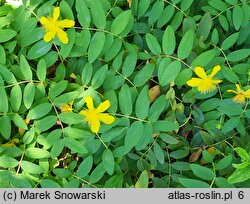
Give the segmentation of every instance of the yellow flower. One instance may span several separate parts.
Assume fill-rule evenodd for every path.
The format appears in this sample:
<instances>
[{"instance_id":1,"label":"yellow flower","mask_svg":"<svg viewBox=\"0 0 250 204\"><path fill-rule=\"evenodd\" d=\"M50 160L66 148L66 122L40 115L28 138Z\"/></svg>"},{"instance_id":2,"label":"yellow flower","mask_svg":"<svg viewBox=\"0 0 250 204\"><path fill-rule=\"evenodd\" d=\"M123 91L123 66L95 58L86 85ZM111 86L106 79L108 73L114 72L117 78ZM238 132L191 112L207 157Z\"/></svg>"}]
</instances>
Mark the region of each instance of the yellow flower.
<instances>
[{"instance_id":1,"label":"yellow flower","mask_svg":"<svg viewBox=\"0 0 250 204\"><path fill-rule=\"evenodd\" d=\"M91 131L95 133L96 133L99 131L100 127L100 121L101 121L106 124L110 124L114 122L115 120L115 118L107 113L102 113L110 107L110 103L109 100L107 100L103 102L96 108L94 108L93 101L92 97L89 96L85 98L85 100L88 109L82 110L81 109L80 114L86 117L85 121L89 123L87 124L91 127Z\"/></svg>"},{"instance_id":2,"label":"yellow flower","mask_svg":"<svg viewBox=\"0 0 250 204\"><path fill-rule=\"evenodd\" d=\"M40 19L41 24L42 24L46 31L46 33L43 38L45 42L48 42L55 38L56 34L58 38L63 44L67 44L68 43L68 39L67 34L64 30L63 32L63 28L69 28L74 26L75 22L72 20L65 19L63 20L58 20L60 13L60 9L59 7L55 7L54 10L52 19L51 17L47 17L47 18L43 16Z\"/></svg>"},{"instance_id":3,"label":"yellow flower","mask_svg":"<svg viewBox=\"0 0 250 204\"><path fill-rule=\"evenodd\" d=\"M127 0L129 7L130 8L131 8L132 2L132 0Z\"/></svg>"},{"instance_id":4,"label":"yellow flower","mask_svg":"<svg viewBox=\"0 0 250 204\"><path fill-rule=\"evenodd\" d=\"M61 112L72 112L73 111L72 104L73 106L73 101L68 104L62 104L60 107Z\"/></svg>"},{"instance_id":5,"label":"yellow flower","mask_svg":"<svg viewBox=\"0 0 250 204\"><path fill-rule=\"evenodd\" d=\"M209 75L208 76L202 67L195 67L194 70L195 74L201 78L192 78L192 79L187 81L187 84L192 87L197 87L200 92L205 94L206 93L213 91L216 87L216 85L223 81L221 80L217 80L212 78L216 75L215 74L222 68L218 65L214 67L211 74Z\"/></svg>"},{"instance_id":6,"label":"yellow flower","mask_svg":"<svg viewBox=\"0 0 250 204\"><path fill-rule=\"evenodd\" d=\"M236 90L227 90L227 92L232 92L236 94L236 95L233 99L234 102L243 104L245 103L245 99L248 98L249 100L250 96L250 89L246 90L248 91L243 91L238 83L237 85L236 83L236 89L238 90L234 91Z\"/></svg>"}]
</instances>

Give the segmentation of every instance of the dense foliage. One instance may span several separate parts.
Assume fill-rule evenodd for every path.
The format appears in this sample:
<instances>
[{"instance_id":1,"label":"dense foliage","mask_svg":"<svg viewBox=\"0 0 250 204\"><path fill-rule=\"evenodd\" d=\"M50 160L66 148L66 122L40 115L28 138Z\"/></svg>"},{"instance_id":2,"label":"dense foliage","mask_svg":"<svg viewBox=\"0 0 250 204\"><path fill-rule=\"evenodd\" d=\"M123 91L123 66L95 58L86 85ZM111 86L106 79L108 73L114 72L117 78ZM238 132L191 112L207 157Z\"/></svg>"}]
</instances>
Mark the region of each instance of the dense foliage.
<instances>
[{"instance_id":1,"label":"dense foliage","mask_svg":"<svg viewBox=\"0 0 250 204\"><path fill-rule=\"evenodd\" d=\"M0 187L185 187L250 187L250 134L250 111L249 107L250 89L249 81L250 77L250 0L48 0L24 0L21 6L17 0L14 6L4 2L0 4Z\"/></svg>"}]
</instances>

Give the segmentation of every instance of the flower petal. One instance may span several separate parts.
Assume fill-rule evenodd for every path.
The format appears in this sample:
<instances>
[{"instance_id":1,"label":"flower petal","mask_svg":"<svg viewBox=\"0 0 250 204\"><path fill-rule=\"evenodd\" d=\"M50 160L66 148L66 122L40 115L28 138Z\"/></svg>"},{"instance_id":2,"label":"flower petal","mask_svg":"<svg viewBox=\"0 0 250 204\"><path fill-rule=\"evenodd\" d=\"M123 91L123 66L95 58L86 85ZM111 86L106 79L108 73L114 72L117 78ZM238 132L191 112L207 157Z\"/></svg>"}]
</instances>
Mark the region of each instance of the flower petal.
<instances>
[{"instance_id":1,"label":"flower petal","mask_svg":"<svg viewBox=\"0 0 250 204\"><path fill-rule=\"evenodd\" d=\"M73 109L72 106L71 106L67 104L62 104L60 107L61 112L72 112Z\"/></svg>"},{"instance_id":2,"label":"flower petal","mask_svg":"<svg viewBox=\"0 0 250 204\"><path fill-rule=\"evenodd\" d=\"M237 94L239 93L234 90L227 90L227 92L231 92Z\"/></svg>"},{"instance_id":3,"label":"flower petal","mask_svg":"<svg viewBox=\"0 0 250 204\"><path fill-rule=\"evenodd\" d=\"M222 80L214 80L213 78L212 83L217 85L218 84L222 82Z\"/></svg>"},{"instance_id":4,"label":"flower petal","mask_svg":"<svg viewBox=\"0 0 250 204\"><path fill-rule=\"evenodd\" d=\"M85 98L85 100L86 104L89 110L94 110L93 101L92 97L88 96Z\"/></svg>"},{"instance_id":5,"label":"flower petal","mask_svg":"<svg viewBox=\"0 0 250 204\"><path fill-rule=\"evenodd\" d=\"M55 21L59 18L60 12L60 8L59 7L55 7L54 9L53 16L53 20Z\"/></svg>"},{"instance_id":6,"label":"flower petal","mask_svg":"<svg viewBox=\"0 0 250 204\"><path fill-rule=\"evenodd\" d=\"M88 121L91 128L91 131L95 133L97 133L99 131L100 127L100 122L98 117L94 117L91 121Z\"/></svg>"},{"instance_id":7,"label":"flower petal","mask_svg":"<svg viewBox=\"0 0 250 204\"><path fill-rule=\"evenodd\" d=\"M213 69L211 74L209 76L210 79L214 77L217 72L220 71L221 67L218 65L216 65Z\"/></svg>"},{"instance_id":8,"label":"flower petal","mask_svg":"<svg viewBox=\"0 0 250 204\"><path fill-rule=\"evenodd\" d=\"M86 110L82 110L78 113L86 117L88 115L88 111Z\"/></svg>"},{"instance_id":9,"label":"flower petal","mask_svg":"<svg viewBox=\"0 0 250 204\"><path fill-rule=\"evenodd\" d=\"M237 94L233 99L234 102L242 104L245 102L245 98L243 94Z\"/></svg>"},{"instance_id":10,"label":"flower petal","mask_svg":"<svg viewBox=\"0 0 250 204\"><path fill-rule=\"evenodd\" d=\"M66 19L64 20L58 21L58 26L62 28L69 28L74 26L75 25L75 21Z\"/></svg>"},{"instance_id":11,"label":"flower petal","mask_svg":"<svg viewBox=\"0 0 250 204\"><path fill-rule=\"evenodd\" d=\"M239 84L236 84L237 91L239 94L242 90Z\"/></svg>"},{"instance_id":12,"label":"flower petal","mask_svg":"<svg viewBox=\"0 0 250 204\"><path fill-rule=\"evenodd\" d=\"M49 19L43 16L39 19L39 20L41 24L45 27L51 23Z\"/></svg>"},{"instance_id":13,"label":"flower petal","mask_svg":"<svg viewBox=\"0 0 250 204\"><path fill-rule=\"evenodd\" d=\"M201 67L195 67L194 70L195 74L201 78L202 78L202 79L207 77L205 70Z\"/></svg>"},{"instance_id":14,"label":"flower petal","mask_svg":"<svg viewBox=\"0 0 250 204\"><path fill-rule=\"evenodd\" d=\"M250 89L248 89L248 90L244 92L245 99L246 98L250 98Z\"/></svg>"},{"instance_id":15,"label":"flower petal","mask_svg":"<svg viewBox=\"0 0 250 204\"><path fill-rule=\"evenodd\" d=\"M212 84L214 83L208 82L206 83L201 83L198 87L198 91L199 91L203 94L205 94L211 92L216 89L216 85Z\"/></svg>"},{"instance_id":16,"label":"flower petal","mask_svg":"<svg viewBox=\"0 0 250 204\"><path fill-rule=\"evenodd\" d=\"M109 108L110 107L110 103L109 100L107 100L101 103L100 104L97 108L96 111L99 113L103 112Z\"/></svg>"},{"instance_id":17,"label":"flower petal","mask_svg":"<svg viewBox=\"0 0 250 204\"><path fill-rule=\"evenodd\" d=\"M58 39L64 44L67 44L68 42L68 40L67 33L61 29L58 29L57 32Z\"/></svg>"},{"instance_id":18,"label":"flower petal","mask_svg":"<svg viewBox=\"0 0 250 204\"><path fill-rule=\"evenodd\" d=\"M44 38L43 38L45 42L49 42L50 41L55 37L56 33L51 31L47 32L44 36Z\"/></svg>"},{"instance_id":19,"label":"flower petal","mask_svg":"<svg viewBox=\"0 0 250 204\"><path fill-rule=\"evenodd\" d=\"M186 84L192 87L196 87L200 84L202 80L198 78L191 78L193 79L189 80L185 83L188 83Z\"/></svg>"},{"instance_id":20,"label":"flower petal","mask_svg":"<svg viewBox=\"0 0 250 204\"><path fill-rule=\"evenodd\" d=\"M103 114L99 114L99 117L102 122L106 124L110 124L114 122L115 120L116 119L112 116L106 113L101 113Z\"/></svg>"}]
</instances>

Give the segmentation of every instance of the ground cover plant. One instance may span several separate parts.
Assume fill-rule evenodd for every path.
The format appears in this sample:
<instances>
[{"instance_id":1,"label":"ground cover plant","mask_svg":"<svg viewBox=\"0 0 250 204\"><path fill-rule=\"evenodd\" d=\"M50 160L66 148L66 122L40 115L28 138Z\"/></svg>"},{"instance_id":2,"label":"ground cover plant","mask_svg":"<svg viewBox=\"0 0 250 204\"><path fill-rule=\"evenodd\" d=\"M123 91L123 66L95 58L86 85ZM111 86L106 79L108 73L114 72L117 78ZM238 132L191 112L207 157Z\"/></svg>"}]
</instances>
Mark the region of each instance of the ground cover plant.
<instances>
[{"instance_id":1,"label":"ground cover plant","mask_svg":"<svg viewBox=\"0 0 250 204\"><path fill-rule=\"evenodd\" d=\"M0 2L0 187L134 187L138 188L187 187L213 187L218 188L250 186L250 134L250 111L249 107L250 89L249 81L250 77L250 1L246 0L52 0L34 0L14 1Z\"/></svg>"}]
</instances>

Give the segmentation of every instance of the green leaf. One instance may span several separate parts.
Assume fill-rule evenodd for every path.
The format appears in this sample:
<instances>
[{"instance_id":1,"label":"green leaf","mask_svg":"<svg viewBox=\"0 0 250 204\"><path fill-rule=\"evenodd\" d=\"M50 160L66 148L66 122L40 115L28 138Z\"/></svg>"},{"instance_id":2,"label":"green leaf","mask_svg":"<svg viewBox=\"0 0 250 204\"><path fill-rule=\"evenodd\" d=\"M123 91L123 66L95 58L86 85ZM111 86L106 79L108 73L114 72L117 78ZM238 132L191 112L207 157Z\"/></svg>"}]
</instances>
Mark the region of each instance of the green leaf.
<instances>
[{"instance_id":1,"label":"green leaf","mask_svg":"<svg viewBox=\"0 0 250 204\"><path fill-rule=\"evenodd\" d=\"M126 150L129 150L133 148L140 140L143 135L143 130L144 128L142 122L138 121L135 122L134 121L130 127L129 127L125 136L125 146Z\"/></svg>"},{"instance_id":2,"label":"green leaf","mask_svg":"<svg viewBox=\"0 0 250 204\"><path fill-rule=\"evenodd\" d=\"M172 82L171 81L175 80L179 73L181 69L181 63L178 61L174 61L172 62L168 65L167 65L163 71L164 72L159 75L158 74L160 84L163 86L165 86Z\"/></svg>"},{"instance_id":3,"label":"green leaf","mask_svg":"<svg viewBox=\"0 0 250 204\"><path fill-rule=\"evenodd\" d=\"M63 112L65 113L61 113L59 114L59 118L63 123L70 124L76 124L83 123L84 121L84 116L76 113L70 112Z\"/></svg>"},{"instance_id":4,"label":"green leaf","mask_svg":"<svg viewBox=\"0 0 250 204\"><path fill-rule=\"evenodd\" d=\"M6 57L5 48L4 50L3 46L0 45L0 62L1 64L5 64L6 62Z\"/></svg>"},{"instance_id":5,"label":"green leaf","mask_svg":"<svg viewBox=\"0 0 250 204\"><path fill-rule=\"evenodd\" d=\"M33 147L30 147L25 150L25 155L30 158L35 159L47 158L51 155L50 154L48 151L41 149Z\"/></svg>"},{"instance_id":6,"label":"green leaf","mask_svg":"<svg viewBox=\"0 0 250 204\"><path fill-rule=\"evenodd\" d=\"M79 91L73 91L71 92L67 92L69 93L62 94L56 98L53 100L55 101L53 101L56 106L59 106L65 103L68 103L74 101L79 95Z\"/></svg>"},{"instance_id":7,"label":"green leaf","mask_svg":"<svg viewBox=\"0 0 250 204\"><path fill-rule=\"evenodd\" d=\"M82 178L86 177L89 173L93 165L93 156L91 155L87 157L81 162L81 163L78 168L77 173L77 175L81 178Z\"/></svg>"},{"instance_id":8,"label":"green leaf","mask_svg":"<svg viewBox=\"0 0 250 204\"><path fill-rule=\"evenodd\" d=\"M161 97L157 98L151 106L149 112L148 117L149 121L154 122L158 120L162 112L163 112L167 105L167 102L165 96L159 96Z\"/></svg>"},{"instance_id":9,"label":"green leaf","mask_svg":"<svg viewBox=\"0 0 250 204\"><path fill-rule=\"evenodd\" d=\"M117 57L117 55L121 49L122 45L122 40L118 38L116 38L110 48L110 49L105 52L105 60L108 61L112 60L116 55Z\"/></svg>"},{"instance_id":10,"label":"green leaf","mask_svg":"<svg viewBox=\"0 0 250 204\"><path fill-rule=\"evenodd\" d=\"M201 136L201 137L205 144L209 146L210 145L212 145L214 141L212 136L208 133L204 131L200 130L199 132Z\"/></svg>"},{"instance_id":11,"label":"green leaf","mask_svg":"<svg viewBox=\"0 0 250 204\"><path fill-rule=\"evenodd\" d=\"M245 161L249 162L250 161L250 157L246 150L240 147L238 147L234 148L234 149L241 158L242 163L243 162Z\"/></svg>"},{"instance_id":12,"label":"green leaf","mask_svg":"<svg viewBox=\"0 0 250 204\"><path fill-rule=\"evenodd\" d=\"M61 138L62 134L62 130L60 129L56 129L54 130L48 134L46 138L48 147L50 147L56 143L57 143L60 138ZM66 136L65 132L64 132L65 136ZM65 130L67 128L63 129Z\"/></svg>"},{"instance_id":13,"label":"green leaf","mask_svg":"<svg viewBox=\"0 0 250 204\"><path fill-rule=\"evenodd\" d=\"M40 120L36 120L34 123L37 130L41 132L45 131L49 129L53 126L54 126L57 120L57 117L53 115L49 115L51 116L44 117L44 118Z\"/></svg>"},{"instance_id":14,"label":"green leaf","mask_svg":"<svg viewBox=\"0 0 250 204\"><path fill-rule=\"evenodd\" d=\"M193 179L183 178L178 178L179 181L184 187L189 188L209 188L210 186L210 185L202 181L197 180Z\"/></svg>"},{"instance_id":15,"label":"green leaf","mask_svg":"<svg viewBox=\"0 0 250 204\"><path fill-rule=\"evenodd\" d=\"M85 1L80 0L76 0L75 9L76 7L77 14L77 18L81 26L87 28L90 26L91 18L89 10L85 2Z\"/></svg>"},{"instance_id":16,"label":"green leaf","mask_svg":"<svg viewBox=\"0 0 250 204\"><path fill-rule=\"evenodd\" d=\"M125 29L128 24L131 17L131 10L126 10L128 11L124 11L119 14L113 21L111 25L111 32L116 35L118 35Z\"/></svg>"},{"instance_id":17,"label":"green leaf","mask_svg":"<svg viewBox=\"0 0 250 204\"><path fill-rule=\"evenodd\" d=\"M65 146L69 148L72 152L77 153L84 154L88 153L87 149L79 142L76 140L72 138L67 137L66 136L63 140Z\"/></svg>"},{"instance_id":18,"label":"green leaf","mask_svg":"<svg viewBox=\"0 0 250 204\"><path fill-rule=\"evenodd\" d=\"M43 56L51 49L52 45L52 43L46 43L46 42L42 40L40 41L39 41L32 46L28 52L27 57L31 60L39 58Z\"/></svg>"},{"instance_id":19,"label":"green leaf","mask_svg":"<svg viewBox=\"0 0 250 204\"><path fill-rule=\"evenodd\" d=\"M243 110L242 111L242 107L241 104L236 103L231 99L226 99L221 101L220 100L219 107L216 109L222 113L223 113L229 116L236 116L241 114Z\"/></svg>"},{"instance_id":20,"label":"green leaf","mask_svg":"<svg viewBox=\"0 0 250 204\"><path fill-rule=\"evenodd\" d=\"M54 158L58 157L62 152L64 148L64 143L62 139L60 139L52 146L51 151L51 157Z\"/></svg>"},{"instance_id":21,"label":"green leaf","mask_svg":"<svg viewBox=\"0 0 250 204\"><path fill-rule=\"evenodd\" d=\"M22 160L21 165L22 170L28 173L35 174L39 174L44 173L45 170L41 167L35 164L28 161L23 161Z\"/></svg>"},{"instance_id":22,"label":"green leaf","mask_svg":"<svg viewBox=\"0 0 250 204\"><path fill-rule=\"evenodd\" d=\"M171 165L173 168L179 171L187 171L191 170L190 167L189 163L185 162L173 162Z\"/></svg>"},{"instance_id":23,"label":"green leaf","mask_svg":"<svg viewBox=\"0 0 250 204\"><path fill-rule=\"evenodd\" d=\"M224 169L228 167L228 166L232 164L232 159L233 161L232 155L228 155L230 156L227 156L222 159L217 163L215 165L215 169L219 171Z\"/></svg>"},{"instance_id":24,"label":"green leaf","mask_svg":"<svg viewBox=\"0 0 250 204\"><path fill-rule=\"evenodd\" d=\"M217 51L218 50L215 49L211 50L204 52L201 54L196 58L192 61L191 67L193 68L197 66L199 66L203 67L210 63L215 57L217 55Z\"/></svg>"},{"instance_id":25,"label":"green leaf","mask_svg":"<svg viewBox=\"0 0 250 204\"><path fill-rule=\"evenodd\" d=\"M123 64L122 69L122 73L125 77L129 77L133 72L136 66L137 60L137 52L134 51L130 53L129 54L126 58Z\"/></svg>"},{"instance_id":26,"label":"green leaf","mask_svg":"<svg viewBox=\"0 0 250 204\"><path fill-rule=\"evenodd\" d=\"M155 122L154 121L153 126L156 131L161 131L170 132L178 129L179 127L180 126L176 123L172 121L163 120L159 120Z\"/></svg>"},{"instance_id":27,"label":"green leaf","mask_svg":"<svg viewBox=\"0 0 250 204\"><path fill-rule=\"evenodd\" d=\"M181 150L183 149L179 150L173 151L170 153L170 157L174 158L175 159L180 159L184 158L189 155L189 151L190 150L186 149Z\"/></svg>"},{"instance_id":28,"label":"green leaf","mask_svg":"<svg viewBox=\"0 0 250 204\"><path fill-rule=\"evenodd\" d=\"M210 32L212 25L212 21L211 14L207 12L207 13L204 14L202 18L197 29L196 36L197 34L197 37L202 39L203 41L206 40L210 33Z\"/></svg>"},{"instance_id":29,"label":"green leaf","mask_svg":"<svg viewBox=\"0 0 250 204\"><path fill-rule=\"evenodd\" d=\"M23 73L24 78L28 80L32 80L32 72L28 62L24 56L22 54L20 57L20 68L22 75Z\"/></svg>"},{"instance_id":30,"label":"green leaf","mask_svg":"<svg viewBox=\"0 0 250 204\"><path fill-rule=\"evenodd\" d=\"M210 169L206 167L201 166L197 164L190 164L190 167L195 176L196 176L202 179L206 180L210 180L214 179L215 175L215 173Z\"/></svg>"},{"instance_id":31,"label":"green leaf","mask_svg":"<svg viewBox=\"0 0 250 204\"><path fill-rule=\"evenodd\" d=\"M88 63L84 66L84 67L82 71L81 79L83 84L86 85L90 82L92 75L93 71L93 67L92 64Z\"/></svg>"},{"instance_id":32,"label":"green leaf","mask_svg":"<svg viewBox=\"0 0 250 204\"><path fill-rule=\"evenodd\" d=\"M234 183L238 183L246 181L250 179L250 165L248 165L248 166L242 169L236 169L231 176L228 177L227 181L232 184Z\"/></svg>"},{"instance_id":33,"label":"green leaf","mask_svg":"<svg viewBox=\"0 0 250 204\"><path fill-rule=\"evenodd\" d=\"M0 97L1 101L0 106L0 112L2 112L6 113L8 110L8 106L9 108L8 104L8 100L7 96L6 91L2 84L0 84Z\"/></svg>"},{"instance_id":34,"label":"green leaf","mask_svg":"<svg viewBox=\"0 0 250 204\"><path fill-rule=\"evenodd\" d=\"M76 139L83 139L91 137L94 137L92 136L94 135L89 132L85 130L77 128L71 127L68 127L64 128L64 135L71 138Z\"/></svg>"},{"instance_id":35,"label":"green leaf","mask_svg":"<svg viewBox=\"0 0 250 204\"><path fill-rule=\"evenodd\" d=\"M216 98L212 98L207 100L203 102L202 102L199 108L201 111L206 112L213 110L218 107L220 100L221 99Z\"/></svg>"},{"instance_id":36,"label":"green leaf","mask_svg":"<svg viewBox=\"0 0 250 204\"><path fill-rule=\"evenodd\" d=\"M88 51L88 60L91 64L92 63L97 59L101 52L104 46L105 42L105 38L106 38L104 33L102 32L96 32L93 36L90 42L89 48Z\"/></svg>"},{"instance_id":37,"label":"green leaf","mask_svg":"<svg viewBox=\"0 0 250 204\"><path fill-rule=\"evenodd\" d=\"M157 160L158 160L159 163L164 164L165 159L164 152L158 143L155 143L154 147L153 145L153 150Z\"/></svg>"},{"instance_id":38,"label":"green leaf","mask_svg":"<svg viewBox=\"0 0 250 204\"><path fill-rule=\"evenodd\" d=\"M132 112L132 98L130 90L128 85L126 84L124 84L121 89L119 93L119 104L121 112L125 115L130 115Z\"/></svg>"},{"instance_id":39,"label":"green leaf","mask_svg":"<svg viewBox=\"0 0 250 204\"><path fill-rule=\"evenodd\" d=\"M106 25L106 18L104 10L102 4L99 0L92 0L90 6L91 4L91 9L92 19L96 27L100 29L105 29Z\"/></svg>"},{"instance_id":40,"label":"green leaf","mask_svg":"<svg viewBox=\"0 0 250 204\"><path fill-rule=\"evenodd\" d=\"M69 41L67 44L63 44L62 42L60 49L60 52L59 52L62 58L65 59L69 56L73 47L73 46L75 43L76 34L75 29L71 28L72 29L68 29L67 32L68 37Z\"/></svg>"},{"instance_id":41,"label":"green leaf","mask_svg":"<svg viewBox=\"0 0 250 204\"><path fill-rule=\"evenodd\" d=\"M27 125L22 117L16 113L15 113L12 118L13 121L16 126L25 130L29 129L28 128Z\"/></svg>"},{"instance_id":42,"label":"green leaf","mask_svg":"<svg viewBox=\"0 0 250 204\"><path fill-rule=\"evenodd\" d=\"M0 29L0 34L1 38L0 39L0 43L6 42L13 38L15 35L16 37L17 32L13 30L9 29Z\"/></svg>"},{"instance_id":43,"label":"green leaf","mask_svg":"<svg viewBox=\"0 0 250 204\"><path fill-rule=\"evenodd\" d=\"M9 139L11 134L11 122L8 116L4 115L6 116L2 116L0 119L0 127L4 127L5 128L0 128L0 132L5 139Z\"/></svg>"},{"instance_id":44,"label":"green leaf","mask_svg":"<svg viewBox=\"0 0 250 204\"><path fill-rule=\"evenodd\" d=\"M142 136L137 144L136 144L135 148L138 152L139 151L145 148L152 140L153 128L151 124L149 123L145 123L147 124L144 124L143 136Z\"/></svg>"},{"instance_id":45,"label":"green leaf","mask_svg":"<svg viewBox=\"0 0 250 204\"><path fill-rule=\"evenodd\" d=\"M69 169L59 168L55 168L57 169L53 169L52 172L58 177L63 178L67 178L71 176L71 171L67 170Z\"/></svg>"},{"instance_id":46,"label":"green leaf","mask_svg":"<svg viewBox=\"0 0 250 204\"><path fill-rule=\"evenodd\" d=\"M16 168L14 167L18 166L18 161L15 159L11 157L1 156L0 159L0 167L7 168Z\"/></svg>"},{"instance_id":47,"label":"green leaf","mask_svg":"<svg viewBox=\"0 0 250 204\"><path fill-rule=\"evenodd\" d=\"M160 55L161 53L161 47L158 41L157 40L152 34L148 33L146 35L146 41L147 45L152 53L156 55Z\"/></svg>"},{"instance_id":48,"label":"green leaf","mask_svg":"<svg viewBox=\"0 0 250 204\"><path fill-rule=\"evenodd\" d=\"M148 89L148 85L146 85L142 90L137 99L135 105L135 113L137 117L141 119L145 119L148 115L149 109L149 102Z\"/></svg>"},{"instance_id":49,"label":"green leaf","mask_svg":"<svg viewBox=\"0 0 250 204\"><path fill-rule=\"evenodd\" d=\"M186 69L182 69L178 75L175 79L175 83L177 86L181 86L185 85L187 81L191 79L192 75L193 74L191 69L187 68Z\"/></svg>"},{"instance_id":50,"label":"green leaf","mask_svg":"<svg viewBox=\"0 0 250 204\"><path fill-rule=\"evenodd\" d=\"M241 49L239 50L238 50L231 52L227 55L228 60L232 62L235 62L240 61L247 58L250 54L250 49Z\"/></svg>"},{"instance_id":51,"label":"green leaf","mask_svg":"<svg viewBox=\"0 0 250 204\"><path fill-rule=\"evenodd\" d=\"M6 82L10 84L14 84L18 82L17 81L15 77L11 71L9 70L4 66L0 64L0 77L2 74L2 76Z\"/></svg>"},{"instance_id":52,"label":"green leaf","mask_svg":"<svg viewBox=\"0 0 250 204\"><path fill-rule=\"evenodd\" d=\"M239 79L239 78L232 69L228 68L224 66L223 65L221 71L225 78L231 82L233 83L237 83Z\"/></svg>"},{"instance_id":53,"label":"green leaf","mask_svg":"<svg viewBox=\"0 0 250 204\"><path fill-rule=\"evenodd\" d=\"M68 81L67 80L63 80L59 82L52 85L51 86L49 90L48 95L52 100L59 95L66 89L68 85ZM65 103L67 103L66 101Z\"/></svg>"},{"instance_id":54,"label":"green leaf","mask_svg":"<svg viewBox=\"0 0 250 204\"><path fill-rule=\"evenodd\" d=\"M178 58L183 59L187 58L190 54L193 47L194 35L194 34L193 30L188 30L190 31L187 31L181 40L180 44L179 44L177 52Z\"/></svg>"},{"instance_id":55,"label":"green leaf","mask_svg":"<svg viewBox=\"0 0 250 204\"><path fill-rule=\"evenodd\" d=\"M147 82L153 74L153 73L155 69L155 65L153 64L146 64L137 74L134 79L134 82L135 86L139 87L147 83Z\"/></svg>"},{"instance_id":56,"label":"green leaf","mask_svg":"<svg viewBox=\"0 0 250 204\"><path fill-rule=\"evenodd\" d=\"M102 161L105 171L110 175L112 175L114 171L115 163L112 151L109 149L105 149L102 155Z\"/></svg>"},{"instance_id":57,"label":"green leaf","mask_svg":"<svg viewBox=\"0 0 250 204\"><path fill-rule=\"evenodd\" d=\"M161 133L159 137L165 142L169 144L178 144L179 142L180 141L173 136L169 135L165 133Z\"/></svg>"},{"instance_id":58,"label":"green leaf","mask_svg":"<svg viewBox=\"0 0 250 204\"><path fill-rule=\"evenodd\" d=\"M239 30L240 26L241 27L243 19L243 13L242 8L238 5L236 5L233 9L233 14L232 18L233 20L233 24L236 30Z\"/></svg>"},{"instance_id":59,"label":"green leaf","mask_svg":"<svg viewBox=\"0 0 250 204\"><path fill-rule=\"evenodd\" d=\"M224 50L226 50L233 46L236 42L239 36L239 32L237 32L232 34L224 40L221 45L221 49Z\"/></svg>"},{"instance_id":60,"label":"green leaf","mask_svg":"<svg viewBox=\"0 0 250 204\"><path fill-rule=\"evenodd\" d=\"M34 100L35 94L35 86L33 82L29 82L25 87L24 89L23 96L23 102L26 108L29 109L31 106Z\"/></svg>"},{"instance_id":61,"label":"green leaf","mask_svg":"<svg viewBox=\"0 0 250 204\"><path fill-rule=\"evenodd\" d=\"M91 82L91 86L95 89L98 89L103 83L105 79L107 71L108 71L108 65L106 64L104 65L96 71L96 72L93 77Z\"/></svg>"},{"instance_id":62,"label":"green leaf","mask_svg":"<svg viewBox=\"0 0 250 204\"><path fill-rule=\"evenodd\" d=\"M162 42L162 48L164 53L168 55L174 54L173 53L175 49L176 43L176 41L175 34L173 28L170 26L168 26L165 31L163 35Z\"/></svg>"},{"instance_id":63,"label":"green leaf","mask_svg":"<svg viewBox=\"0 0 250 204\"><path fill-rule=\"evenodd\" d=\"M222 177L218 177L215 179L215 183L217 187L222 188L234 188L236 187L232 184L228 183L226 178Z\"/></svg>"},{"instance_id":64,"label":"green leaf","mask_svg":"<svg viewBox=\"0 0 250 204\"><path fill-rule=\"evenodd\" d=\"M135 185L135 188L148 188L149 179L148 177L148 173L145 169L140 175Z\"/></svg>"},{"instance_id":65,"label":"green leaf","mask_svg":"<svg viewBox=\"0 0 250 204\"><path fill-rule=\"evenodd\" d=\"M37 65L37 69L36 73L39 80L44 82L46 79L47 70L46 63L44 59L40 59Z\"/></svg>"},{"instance_id":66,"label":"green leaf","mask_svg":"<svg viewBox=\"0 0 250 204\"><path fill-rule=\"evenodd\" d=\"M162 1L156 1L153 5L151 10L150 13L148 20L148 24L151 26L158 20L160 16L164 9L164 2Z\"/></svg>"},{"instance_id":67,"label":"green leaf","mask_svg":"<svg viewBox=\"0 0 250 204\"><path fill-rule=\"evenodd\" d=\"M231 118L227 121L225 123L222 128L222 132L225 133L226 133L234 129L239 124L240 120L240 118L238 117L233 117Z\"/></svg>"},{"instance_id":68,"label":"green leaf","mask_svg":"<svg viewBox=\"0 0 250 204\"><path fill-rule=\"evenodd\" d=\"M49 103L43 103L39 105L38 105L29 111L28 116L27 114L27 118L31 119L32 120L40 118L46 115L51 111L52 107L53 106Z\"/></svg>"},{"instance_id":69,"label":"green leaf","mask_svg":"<svg viewBox=\"0 0 250 204\"><path fill-rule=\"evenodd\" d=\"M102 178L105 173L105 171L104 167L102 163L99 163L97 167L93 170L89 178L89 182L93 184L97 182Z\"/></svg>"},{"instance_id":70,"label":"green leaf","mask_svg":"<svg viewBox=\"0 0 250 204\"><path fill-rule=\"evenodd\" d=\"M52 180L48 179L44 179L42 180L41 180L40 184L42 188L61 188L61 186L59 184Z\"/></svg>"},{"instance_id":71,"label":"green leaf","mask_svg":"<svg viewBox=\"0 0 250 204\"><path fill-rule=\"evenodd\" d=\"M104 134L103 132L101 136L104 142L109 142L118 137L122 135L125 135L126 129L127 131L127 127L115 127L107 131L104 132Z\"/></svg>"},{"instance_id":72,"label":"green leaf","mask_svg":"<svg viewBox=\"0 0 250 204\"><path fill-rule=\"evenodd\" d=\"M192 4L194 1L195 0L184 0L186 1L181 1L181 10L184 11L185 11L190 8Z\"/></svg>"},{"instance_id":73,"label":"green leaf","mask_svg":"<svg viewBox=\"0 0 250 204\"><path fill-rule=\"evenodd\" d=\"M138 18L143 16L146 12L148 9L150 5L150 0L142 0L144 1L139 1L138 6Z\"/></svg>"}]
</instances>

